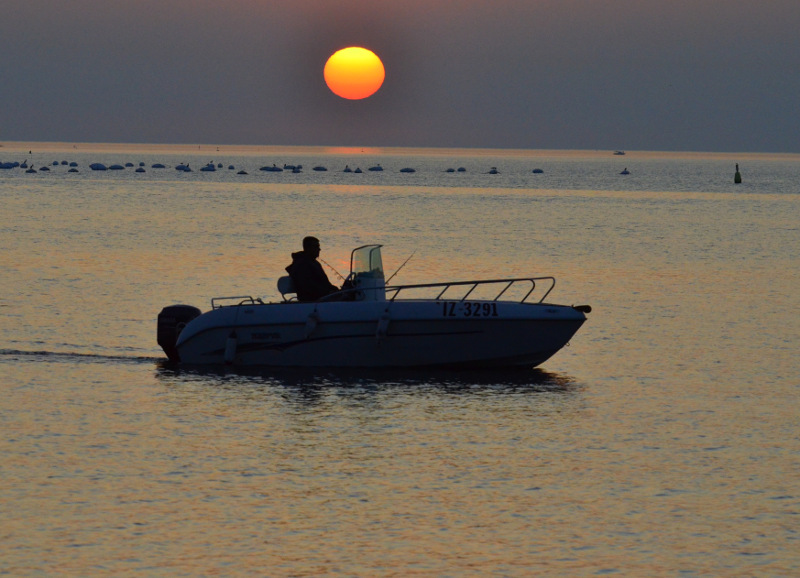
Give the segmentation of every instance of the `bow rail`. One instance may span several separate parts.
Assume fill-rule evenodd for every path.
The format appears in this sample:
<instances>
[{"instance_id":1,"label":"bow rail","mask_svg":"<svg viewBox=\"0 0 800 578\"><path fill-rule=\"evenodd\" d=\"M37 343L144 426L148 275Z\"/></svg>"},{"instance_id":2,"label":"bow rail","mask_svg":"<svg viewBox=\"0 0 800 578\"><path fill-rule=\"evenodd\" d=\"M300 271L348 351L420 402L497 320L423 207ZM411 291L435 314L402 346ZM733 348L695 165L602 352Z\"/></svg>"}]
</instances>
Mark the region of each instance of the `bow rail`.
<instances>
[{"instance_id":1,"label":"bow rail","mask_svg":"<svg viewBox=\"0 0 800 578\"><path fill-rule=\"evenodd\" d=\"M515 285L517 286L530 284L529 290L517 301L524 304L537 288L537 282L548 283L546 290L536 303L542 303L554 288L556 279L551 276L544 277L528 277L481 280L446 282L389 286L385 287L387 301L393 301L404 291L441 288L434 300L465 301L477 288L492 285L499 285L498 293L488 301L499 301L504 294ZM453 288L469 288L460 298L450 298L445 295Z\"/></svg>"}]
</instances>

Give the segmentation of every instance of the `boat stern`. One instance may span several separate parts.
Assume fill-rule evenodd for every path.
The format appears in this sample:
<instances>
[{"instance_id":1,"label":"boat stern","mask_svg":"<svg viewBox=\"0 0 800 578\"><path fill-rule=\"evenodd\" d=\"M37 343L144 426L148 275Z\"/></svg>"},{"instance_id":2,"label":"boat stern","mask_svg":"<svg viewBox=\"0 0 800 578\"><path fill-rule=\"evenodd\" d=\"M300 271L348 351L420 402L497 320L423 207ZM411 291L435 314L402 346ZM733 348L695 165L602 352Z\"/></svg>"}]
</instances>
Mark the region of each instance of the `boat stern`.
<instances>
[{"instance_id":1,"label":"boat stern","mask_svg":"<svg viewBox=\"0 0 800 578\"><path fill-rule=\"evenodd\" d=\"M157 323L157 341L164 351L170 361L175 363L180 362L180 356L176 346L179 335L190 321L200 316L202 312L198 308L188 305L171 305L162 309L158 316Z\"/></svg>"}]
</instances>

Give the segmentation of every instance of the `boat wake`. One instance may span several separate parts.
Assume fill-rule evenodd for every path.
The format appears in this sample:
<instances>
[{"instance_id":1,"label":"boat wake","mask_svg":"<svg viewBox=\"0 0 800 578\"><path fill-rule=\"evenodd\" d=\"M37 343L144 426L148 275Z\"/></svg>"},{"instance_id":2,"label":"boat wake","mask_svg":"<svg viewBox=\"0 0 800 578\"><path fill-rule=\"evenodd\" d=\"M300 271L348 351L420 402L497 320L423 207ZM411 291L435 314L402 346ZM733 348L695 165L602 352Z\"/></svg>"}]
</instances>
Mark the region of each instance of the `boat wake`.
<instances>
[{"instance_id":1,"label":"boat wake","mask_svg":"<svg viewBox=\"0 0 800 578\"><path fill-rule=\"evenodd\" d=\"M134 363L157 363L164 360L160 357L116 355L87 353L67 352L60 352L41 350L30 350L0 349L0 361L4 358L14 358L45 362L79 362L102 363L111 362Z\"/></svg>"},{"instance_id":2,"label":"boat wake","mask_svg":"<svg viewBox=\"0 0 800 578\"><path fill-rule=\"evenodd\" d=\"M440 369L387 369L304 368L189 366L176 364L160 357L34 350L0 349L0 364L6 362L70 364L112 364L137 365L151 370L155 367L155 378L169 386L201 385L205 387L241 387L245 390L255 387L276 386L293 392L302 399L319 397L327 389L356 392L376 392L389 389L394 392L428 390L446 394L512 394L569 393L581 388L572 377L536 368L462 370Z\"/></svg>"}]
</instances>

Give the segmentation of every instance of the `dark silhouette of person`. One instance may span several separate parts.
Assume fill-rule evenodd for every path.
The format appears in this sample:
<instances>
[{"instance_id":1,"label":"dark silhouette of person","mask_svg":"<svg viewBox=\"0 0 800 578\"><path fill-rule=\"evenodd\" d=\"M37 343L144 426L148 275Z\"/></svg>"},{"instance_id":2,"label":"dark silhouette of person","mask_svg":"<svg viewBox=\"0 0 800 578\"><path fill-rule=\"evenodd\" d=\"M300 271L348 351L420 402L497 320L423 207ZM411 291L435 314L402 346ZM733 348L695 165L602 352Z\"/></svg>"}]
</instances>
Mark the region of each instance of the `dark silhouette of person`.
<instances>
[{"instance_id":1,"label":"dark silhouette of person","mask_svg":"<svg viewBox=\"0 0 800 578\"><path fill-rule=\"evenodd\" d=\"M302 240L303 251L292 253L292 263L286 269L292 279L299 302L316 301L327 295L339 291L335 285L331 284L321 265L317 259L321 251L320 242L316 237L308 236Z\"/></svg>"}]
</instances>

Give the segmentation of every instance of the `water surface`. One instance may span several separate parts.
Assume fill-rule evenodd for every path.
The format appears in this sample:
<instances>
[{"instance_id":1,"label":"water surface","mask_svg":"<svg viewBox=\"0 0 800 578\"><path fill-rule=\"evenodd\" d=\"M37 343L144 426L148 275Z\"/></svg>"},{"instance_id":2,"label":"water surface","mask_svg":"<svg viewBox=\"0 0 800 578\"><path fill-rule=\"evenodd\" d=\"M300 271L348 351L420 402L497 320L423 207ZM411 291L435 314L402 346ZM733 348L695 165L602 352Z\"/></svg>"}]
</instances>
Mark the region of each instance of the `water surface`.
<instances>
[{"instance_id":1,"label":"water surface","mask_svg":"<svg viewBox=\"0 0 800 578\"><path fill-rule=\"evenodd\" d=\"M33 151L36 169L58 159L79 162L79 174L60 164L47 172L2 171L0 311L2 498L3 553L0 571L13 575L171 574L344 575L793 575L799 571L800 439L797 426L800 239L800 158L760 156L576 153L557 151L202 150L78 147ZM155 316L165 304L186 303L208 309L211 296L244 294L277 300L276 281L306 233L322 239L323 258L344 274L352 247L371 242L384 243L384 264L391 274L414 252L395 280L404 283L552 274L558 279L551 300L567 304L590 303L594 310L571 344L538 369L509 372L186 371L167 366L155 342ZM145 162L146 171L89 172L88 163ZM303 173L264 173L259 166L303 163ZM155 162L189 162L193 173L149 168ZM0 148L0 160L23 160L29 150ZM733 185L733 162L742 164L744 184ZM196 170L211 160L224 164L214 173ZM365 173L342 173L346 164ZM365 171L380 162L384 172Z\"/></svg>"}]
</instances>

